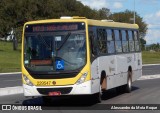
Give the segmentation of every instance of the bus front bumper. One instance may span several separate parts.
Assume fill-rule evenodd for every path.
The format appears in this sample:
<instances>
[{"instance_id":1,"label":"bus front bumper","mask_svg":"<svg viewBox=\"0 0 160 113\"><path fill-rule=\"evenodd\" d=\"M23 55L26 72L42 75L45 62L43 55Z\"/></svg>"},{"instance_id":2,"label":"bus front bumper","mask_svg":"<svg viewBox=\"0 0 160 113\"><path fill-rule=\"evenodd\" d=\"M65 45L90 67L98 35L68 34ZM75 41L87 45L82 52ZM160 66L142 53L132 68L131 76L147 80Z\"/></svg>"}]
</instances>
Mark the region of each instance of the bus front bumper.
<instances>
[{"instance_id":1,"label":"bus front bumper","mask_svg":"<svg viewBox=\"0 0 160 113\"><path fill-rule=\"evenodd\" d=\"M31 86L24 84L23 83L24 92L24 96L49 96L49 93L52 92L60 92L61 95L83 95L92 94L91 89L91 81L87 81L83 83L76 85L78 84L63 86L48 86L44 87L40 86L42 87L38 86Z\"/></svg>"}]
</instances>

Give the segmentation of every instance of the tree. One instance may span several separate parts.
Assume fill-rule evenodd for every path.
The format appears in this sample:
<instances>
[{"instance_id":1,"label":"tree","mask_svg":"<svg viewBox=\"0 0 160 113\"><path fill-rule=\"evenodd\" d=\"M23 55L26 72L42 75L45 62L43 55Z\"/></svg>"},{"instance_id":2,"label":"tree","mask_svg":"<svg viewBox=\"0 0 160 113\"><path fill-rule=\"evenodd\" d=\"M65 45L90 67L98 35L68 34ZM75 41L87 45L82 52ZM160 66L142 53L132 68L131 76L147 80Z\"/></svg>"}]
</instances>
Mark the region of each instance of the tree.
<instances>
[{"instance_id":1,"label":"tree","mask_svg":"<svg viewBox=\"0 0 160 113\"><path fill-rule=\"evenodd\" d=\"M158 43L156 44L152 44L147 47L148 50L160 51L160 44Z\"/></svg>"},{"instance_id":2,"label":"tree","mask_svg":"<svg viewBox=\"0 0 160 113\"><path fill-rule=\"evenodd\" d=\"M90 19L100 19L98 20L105 19L112 19L115 21L132 23L133 22L129 19L133 16L133 12L127 10L124 12L117 13L111 14L110 10L106 8L102 8L98 10L94 9L92 9L88 6L84 5L79 1L73 0L0 0L0 38L3 37L7 36L11 29L14 29L15 33L15 38L19 38L15 40L21 41L22 28L24 23L24 22L28 21L44 19L49 19L58 18L62 16L83 16ZM136 13L136 21L137 23L140 27L140 32L141 32L145 34L147 30L147 25L140 16Z\"/></svg>"},{"instance_id":3,"label":"tree","mask_svg":"<svg viewBox=\"0 0 160 113\"><path fill-rule=\"evenodd\" d=\"M142 38L140 38L141 45L141 49L144 50L145 50L145 48L146 40L145 40Z\"/></svg>"},{"instance_id":4,"label":"tree","mask_svg":"<svg viewBox=\"0 0 160 113\"><path fill-rule=\"evenodd\" d=\"M105 8L100 9L98 10L99 18L102 19L109 19L110 14L111 14L109 9Z\"/></svg>"}]
</instances>

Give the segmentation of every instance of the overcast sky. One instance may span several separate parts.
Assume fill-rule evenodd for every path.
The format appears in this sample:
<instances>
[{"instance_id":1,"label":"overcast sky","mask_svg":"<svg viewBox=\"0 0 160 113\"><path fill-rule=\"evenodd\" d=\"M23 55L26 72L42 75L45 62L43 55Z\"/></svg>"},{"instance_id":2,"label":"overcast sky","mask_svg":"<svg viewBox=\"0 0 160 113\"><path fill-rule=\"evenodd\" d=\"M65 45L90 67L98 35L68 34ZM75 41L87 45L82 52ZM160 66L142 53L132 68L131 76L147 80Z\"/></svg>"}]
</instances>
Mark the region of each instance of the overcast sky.
<instances>
[{"instance_id":1,"label":"overcast sky","mask_svg":"<svg viewBox=\"0 0 160 113\"><path fill-rule=\"evenodd\" d=\"M160 43L160 0L135 0L135 10L143 19L148 25L148 30L147 34L145 38L147 42L147 44L158 43ZM103 7L105 7L110 9L112 13L122 11L126 11L124 10L128 9L133 11L134 9L134 0L77 0L80 1L85 5L91 6L90 7L95 9L99 9Z\"/></svg>"}]
</instances>

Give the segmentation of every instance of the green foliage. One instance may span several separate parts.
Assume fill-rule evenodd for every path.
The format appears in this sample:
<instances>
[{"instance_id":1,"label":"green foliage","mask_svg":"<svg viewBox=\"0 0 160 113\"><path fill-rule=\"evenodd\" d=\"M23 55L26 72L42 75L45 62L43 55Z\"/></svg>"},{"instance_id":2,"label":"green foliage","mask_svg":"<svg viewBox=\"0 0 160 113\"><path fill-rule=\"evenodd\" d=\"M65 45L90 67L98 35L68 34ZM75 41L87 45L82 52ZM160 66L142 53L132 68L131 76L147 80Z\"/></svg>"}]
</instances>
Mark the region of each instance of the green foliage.
<instances>
[{"instance_id":1,"label":"green foliage","mask_svg":"<svg viewBox=\"0 0 160 113\"><path fill-rule=\"evenodd\" d=\"M0 37L2 37L6 36L9 31L10 31L13 27L16 32L16 37L17 35L19 41L21 41L21 37L23 23L26 21L38 20L43 19L49 19L58 18L62 16L82 16L86 17L90 19L108 19L113 18L114 21L125 22L132 23L132 21L130 21L130 18L133 17L133 12L126 10L125 12L115 13L111 15L110 10L106 8L103 8L98 10L92 9L88 6L84 5L79 1L73 0L0 0ZM140 27L140 32L144 33L145 34L147 30L147 26L145 22L143 22L143 18L141 18L136 12L136 22Z\"/></svg>"},{"instance_id":2,"label":"green foliage","mask_svg":"<svg viewBox=\"0 0 160 113\"><path fill-rule=\"evenodd\" d=\"M19 44L20 45L17 51L13 51L12 47L12 43L10 42L8 42L0 41L0 73L3 72L14 72L21 71L20 62L21 58L20 54L21 56L21 50L20 52L21 48L20 50L21 45Z\"/></svg>"},{"instance_id":3,"label":"green foliage","mask_svg":"<svg viewBox=\"0 0 160 113\"><path fill-rule=\"evenodd\" d=\"M92 10L90 7L86 6L84 6L81 2L74 0L1 0L0 3L0 37L2 37L6 36L9 31L11 31L11 28L16 28L16 32L17 30L19 34L20 32L21 34L22 30L19 30L22 28L23 24L26 20L29 21L35 20L46 19L58 18L62 16L84 16L88 18L96 18L96 14L97 12L96 10ZM17 32L16 33L17 35Z\"/></svg>"},{"instance_id":4,"label":"green foliage","mask_svg":"<svg viewBox=\"0 0 160 113\"><path fill-rule=\"evenodd\" d=\"M146 50L145 49L146 40L145 40L142 38L140 38L141 48L142 50Z\"/></svg>"},{"instance_id":5,"label":"green foliage","mask_svg":"<svg viewBox=\"0 0 160 113\"><path fill-rule=\"evenodd\" d=\"M152 44L147 46L146 49L148 51L152 50L153 51L160 52L160 44L158 43L156 44Z\"/></svg>"},{"instance_id":6,"label":"green foliage","mask_svg":"<svg viewBox=\"0 0 160 113\"><path fill-rule=\"evenodd\" d=\"M142 58L143 62L142 60L143 64L159 64L160 62L160 52L150 51L143 51L142 54Z\"/></svg>"}]
</instances>

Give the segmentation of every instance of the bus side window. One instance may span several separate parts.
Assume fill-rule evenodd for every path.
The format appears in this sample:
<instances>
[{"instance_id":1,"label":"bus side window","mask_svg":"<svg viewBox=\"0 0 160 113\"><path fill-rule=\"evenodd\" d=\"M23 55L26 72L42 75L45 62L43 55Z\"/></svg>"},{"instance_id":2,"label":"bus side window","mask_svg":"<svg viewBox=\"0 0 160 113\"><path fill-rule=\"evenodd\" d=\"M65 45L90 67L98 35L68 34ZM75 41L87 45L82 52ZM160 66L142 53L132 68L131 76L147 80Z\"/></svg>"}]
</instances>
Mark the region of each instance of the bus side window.
<instances>
[{"instance_id":1,"label":"bus side window","mask_svg":"<svg viewBox=\"0 0 160 113\"><path fill-rule=\"evenodd\" d=\"M134 52L135 50L134 44L133 33L131 30L128 30L128 33L129 45L130 52Z\"/></svg>"},{"instance_id":2,"label":"bus side window","mask_svg":"<svg viewBox=\"0 0 160 113\"><path fill-rule=\"evenodd\" d=\"M117 53L121 53L122 51L122 46L120 34L119 30L114 30L115 42L116 47L116 51Z\"/></svg>"},{"instance_id":3,"label":"bus side window","mask_svg":"<svg viewBox=\"0 0 160 113\"><path fill-rule=\"evenodd\" d=\"M129 52L128 43L127 35L125 30L121 30L122 40L122 45L123 51L124 53Z\"/></svg>"},{"instance_id":4,"label":"bus side window","mask_svg":"<svg viewBox=\"0 0 160 113\"><path fill-rule=\"evenodd\" d=\"M97 56L97 50L95 42L95 36L93 31L89 31L89 36L90 46L91 56L93 57Z\"/></svg>"},{"instance_id":5,"label":"bus side window","mask_svg":"<svg viewBox=\"0 0 160 113\"><path fill-rule=\"evenodd\" d=\"M107 37L107 42L108 54L114 54L115 52L115 45L114 41L113 30L109 29L106 29Z\"/></svg>"},{"instance_id":6,"label":"bus side window","mask_svg":"<svg viewBox=\"0 0 160 113\"><path fill-rule=\"evenodd\" d=\"M99 52L100 54L104 54L107 53L107 46L106 39L107 41L106 37L106 34L105 29L97 29L98 39Z\"/></svg>"},{"instance_id":7,"label":"bus side window","mask_svg":"<svg viewBox=\"0 0 160 113\"><path fill-rule=\"evenodd\" d=\"M133 31L134 33L133 32L134 36L135 46L135 51L140 51L140 46L139 42L138 31Z\"/></svg>"}]
</instances>

